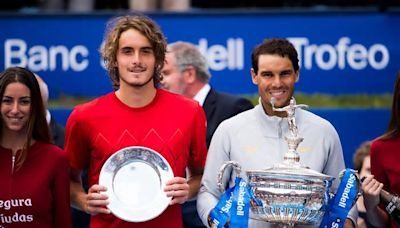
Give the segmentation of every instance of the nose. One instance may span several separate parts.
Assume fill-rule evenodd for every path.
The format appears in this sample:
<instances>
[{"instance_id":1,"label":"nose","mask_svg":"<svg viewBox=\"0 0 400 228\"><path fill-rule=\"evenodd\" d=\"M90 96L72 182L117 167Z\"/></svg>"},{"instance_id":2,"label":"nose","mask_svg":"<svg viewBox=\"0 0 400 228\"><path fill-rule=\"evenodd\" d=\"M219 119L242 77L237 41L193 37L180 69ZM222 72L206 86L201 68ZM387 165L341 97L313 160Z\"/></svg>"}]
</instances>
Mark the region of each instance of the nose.
<instances>
[{"instance_id":1,"label":"nose","mask_svg":"<svg viewBox=\"0 0 400 228\"><path fill-rule=\"evenodd\" d=\"M135 52L132 56L132 63L136 65L136 64L140 63L140 56L139 52Z\"/></svg>"},{"instance_id":2,"label":"nose","mask_svg":"<svg viewBox=\"0 0 400 228\"><path fill-rule=\"evenodd\" d=\"M273 80L272 83L273 86L278 87L281 85L281 79L279 75L275 75L277 76L274 76L272 80Z\"/></svg>"},{"instance_id":3,"label":"nose","mask_svg":"<svg viewBox=\"0 0 400 228\"><path fill-rule=\"evenodd\" d=\"M12 114L13 113L15 113L19 112L19 106L18 102L13 102L11 109Z\"/></svg>"}]
</instances>

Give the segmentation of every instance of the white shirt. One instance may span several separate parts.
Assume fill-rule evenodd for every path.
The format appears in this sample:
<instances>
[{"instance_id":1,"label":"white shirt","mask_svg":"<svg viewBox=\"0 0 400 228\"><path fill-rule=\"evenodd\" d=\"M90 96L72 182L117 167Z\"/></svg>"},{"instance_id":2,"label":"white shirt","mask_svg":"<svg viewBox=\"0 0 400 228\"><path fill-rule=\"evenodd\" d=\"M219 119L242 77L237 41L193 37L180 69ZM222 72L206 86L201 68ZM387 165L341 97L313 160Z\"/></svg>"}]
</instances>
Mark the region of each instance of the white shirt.
<instances>
[{"instance_id":1,"label":"white shirt","mask_svg":"<svg viewBox=\"0 0 400 228\"><path fill-rule=\"evenodd\" d=\"M207 85L204 85L200 91L195 95L193 99L199 102L200 105L203 106L205 100L207 95L209 92L211 88L209 84L205 84Z\"/></svg>"}]
</instances>

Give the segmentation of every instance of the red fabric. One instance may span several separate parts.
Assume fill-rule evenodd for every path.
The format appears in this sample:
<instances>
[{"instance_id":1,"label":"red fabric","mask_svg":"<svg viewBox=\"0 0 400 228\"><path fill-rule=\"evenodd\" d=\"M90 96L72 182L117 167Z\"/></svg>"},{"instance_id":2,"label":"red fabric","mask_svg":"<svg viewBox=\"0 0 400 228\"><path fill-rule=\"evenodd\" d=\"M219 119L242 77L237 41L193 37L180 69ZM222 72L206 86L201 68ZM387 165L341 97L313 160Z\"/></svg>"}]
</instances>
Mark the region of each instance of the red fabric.
<instances>
[{"instance_id":1,"label":"red fabric","mask_svg":"<svg viewBox=\"0 0 400 228\"><path fill-rule=\"evenodd\" d=\"M0 147L0 178L1 182L0 193L0 227L27 227L31 228L62 227L71 227L71 221L69 195L69 187L68 164L65 153L59 148L53 145L37 142L29 148L27 158L19 170L12 172L12 152L11 150Z\"/></svg>"},{"instance_id":2,"label":"red fabric","mask_svg":"<svg viewBox=\"0 0 400 228\"><path fill-rule=\"evenodd\" d=\"M378 139L373 141L371 145L371 172L375 177L378 181L384 184L384 189L390 192L395 194L400 195L400 164L399 160L400 154L400 137L395 137L395 138L388 140L383 141ZM398 227L393 220L392 225L393 228Z\"/></svg>"},{"instance_id":3,"label":"red fabric","mask_svg":"<svg viewBox=\"0 0 400 228\"><path fill-rule=\"evenodd\" d=\"M104 163L112 154L121 149L130 146L142 146L150 148L158 152L166 158L173 170L175 176L185 177L185 169L188 165L194 167L204 167L207 152L205 140L206 124L204 112L200 105L194 101L172 93L159 89L153 101L147 106L140 108L130 108L121 102L113 92L83 105L79 106L71 113L66 126L66 140L65 149L68 153L71 167L81 170L89 166L89 186L98 183L99 174ZM111 215L101 215L93 216L91 220L91 227L181 227L181 212L180 205L170 206L158 218L142 223L131 223L123 221Z\"/></svg>"}]
</instances>

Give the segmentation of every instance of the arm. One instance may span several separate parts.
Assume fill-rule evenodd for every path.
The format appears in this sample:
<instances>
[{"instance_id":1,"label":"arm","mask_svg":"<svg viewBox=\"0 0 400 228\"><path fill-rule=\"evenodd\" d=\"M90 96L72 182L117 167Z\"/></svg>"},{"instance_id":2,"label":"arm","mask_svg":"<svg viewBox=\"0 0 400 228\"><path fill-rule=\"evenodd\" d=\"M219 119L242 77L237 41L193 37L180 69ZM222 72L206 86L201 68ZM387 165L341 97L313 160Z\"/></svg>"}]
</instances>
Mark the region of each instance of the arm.
<instances>
[{"instance_id":1,"label":"arm","mask_svg":"<svg viewBox=\"0 0 400 228\"><path fill-rule=\"evenodd\" d=\"M87 194L85 192L82 186L81 179L80 180L81 175L81 171L75 169L71 169L70 174L70 191L71 205L75 208L84 211L89 214L94 215L99 213L103 213L107 214L111 213L109 209L106 208L106 205L108 205L108 196L100 192L107 191L106 187L98 185L94 185L90 187Z\"/></svg>"},{"instance_id":2,"label":"arm","mask_svg":"<svg viewBox=\"0 0 400 228\"><path fill-rule=\"evenodd\" d=\"M164 189L168 196L173 197L170 205L178 203L184 203L187 199L195 197L197 194L199 189L200 183L202 177L204 164L207 154L206 142L205 138L206 132L206 120L204 112L200 105L197 104L197 107L194 120L193 120L191 128L192 130L190 142L190 149L187 164L187 179L182 177L175 177L166 183L166 187Z\"/></svg>"},{"instance_id":3,"label":"arm","mask_svg":"<svg viewBox=\"0 0 400 228\"><path fill-rule=\"evenodd\" d=\"M362 184L362 188L364 192L364 203L366 208L368 220L375 226L382 227L390 225L390 220L389 216L384 209L379 206L380 202L379 194L383 187L383 186L390 187L390 181L387 176L384 166L388 167L388 163L387 160L392 158L387 157L387 147L385 147L383 142L379 140L374 140L371 145L370 152L371 171L372 175L365 178Z\"/></svg>"},{"instance_id":4,"label":"arm","mask_svg":"<svg viewBox=\"0 0 400 228\"><path fill-rule=\"evenodd\" d=\"M85 127L87 122L83 117L81 109L75 108L68 119L65 130L65 150L68 155L70 166L70 194L71 206L92 215L99 213L111 213L105 206L108 204L108 197L100 192L107 190L104 186L94 185L89 188L87 194L83 189L81 181L81 169L87 166L91 158L90 149L90 141L88 138L88 134Z\"/></svg>"},{"instance_id":5,"label":"arm","mask_svg":"<svg viewBox=\"0 0 400 228\"><path fill-rule=\"evenodd\" d=\"M344 225L344 228L355 228L356 226L351 219L347 218Z\"/></svg>"},{"instance_id":6,"label":"arm","mask_svg":"<svg viewBox=\"0 0 400 228\"><path fill-rule=\"evenodd\" d=\"M198 168L192 168L190 169L189 170L189 174L190 176L188 180L189 188L189 194L188 198L190 199L197 196L198 192L199 192L200 184L204 169Z\"/></svg>"},{"instance_id":7,"label":"arm","mask_svg":"<svg viewBox=\"0 0 400 228\"><path fill-rule=\"evenodd\" d=\"M331 176L336 177L336 179L332 187L332 192L336 192L340 182L340 178L337 178L340 173L345 169L345 165L344 161L343 152L339 137L336 131L332 125L332 130L329 134L330 139L332 140L329 147L329 157L327 162L324 168L324 173ZM356 227L358 215L358 210L355 201L353 206L348 213L347 218L345 222L344 227L348 228L352 227Z\"/></svg>"},{"instance_id":8,"label":"arm","mask_svg":"<svg viewBox=\"0 0 400 228\"><path fill-rule=\"evenodd\" d=\"M53 216L53 227L71 227L72 225L70 210L70 201L69 188L68 165L67 159L63 152L64 151L60 151L62 154L54 163L53 182L52 189L54 210L52 210ZM50 152L58 153L58 151L52 151Z\"/></svg>"},{"instance_id":9,"label":"arm","mask_svg":"<svg viewBox=\"0 0 400 228\"><path fill-rule=\"evenodd\" d=\"M227 138L230 131L224 128L224 121L217 129L213 136L209 150L203 175L197 200L197 210L200 217L204 225L210 224L208 222L208 217L212 209L214 208L222 194L219 189L217 185L217 176L219 171L221 167L224 162L230 160L229 152L229 141ZM222 181L226 187L229 183L231 176L226 173Z\"/></svg>"}]
</instances>

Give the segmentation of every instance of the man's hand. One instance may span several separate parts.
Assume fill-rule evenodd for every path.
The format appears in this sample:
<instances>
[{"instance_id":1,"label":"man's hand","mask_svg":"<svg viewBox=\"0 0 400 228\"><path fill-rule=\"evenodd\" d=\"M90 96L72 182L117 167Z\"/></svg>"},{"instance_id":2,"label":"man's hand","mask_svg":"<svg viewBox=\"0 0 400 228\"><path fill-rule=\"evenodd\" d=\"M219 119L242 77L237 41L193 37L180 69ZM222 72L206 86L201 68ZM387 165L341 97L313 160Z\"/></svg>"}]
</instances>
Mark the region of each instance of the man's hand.
<instances>
[{"instance_id":1,"label":"man's hand","mask_svg":"<svg viewBox=\"0 0 400 228\"><path fill-rule=\"evenodd\" d=\"M168 197L172 197L170 204L171 205L179 203L180 204L184 203L188 199L189 193L189 184L188 184L186 179L182 177L174 177L166 182L166 187L165 185L164 191Z\"/></svg>"},{"instance_id":2,"label":"man's hand","mask_svg":"<svg viewBox=\"0 0 400 228\"><path fill-rule=\"evenodd\" d=\"M99 213L110 214L110 210L105 207L109 204L107 195L100 193L107 190L106 186L94 185L89 188L83 208L86 213L93 215L95 215Z\"/></svg>"}]
</instances>

